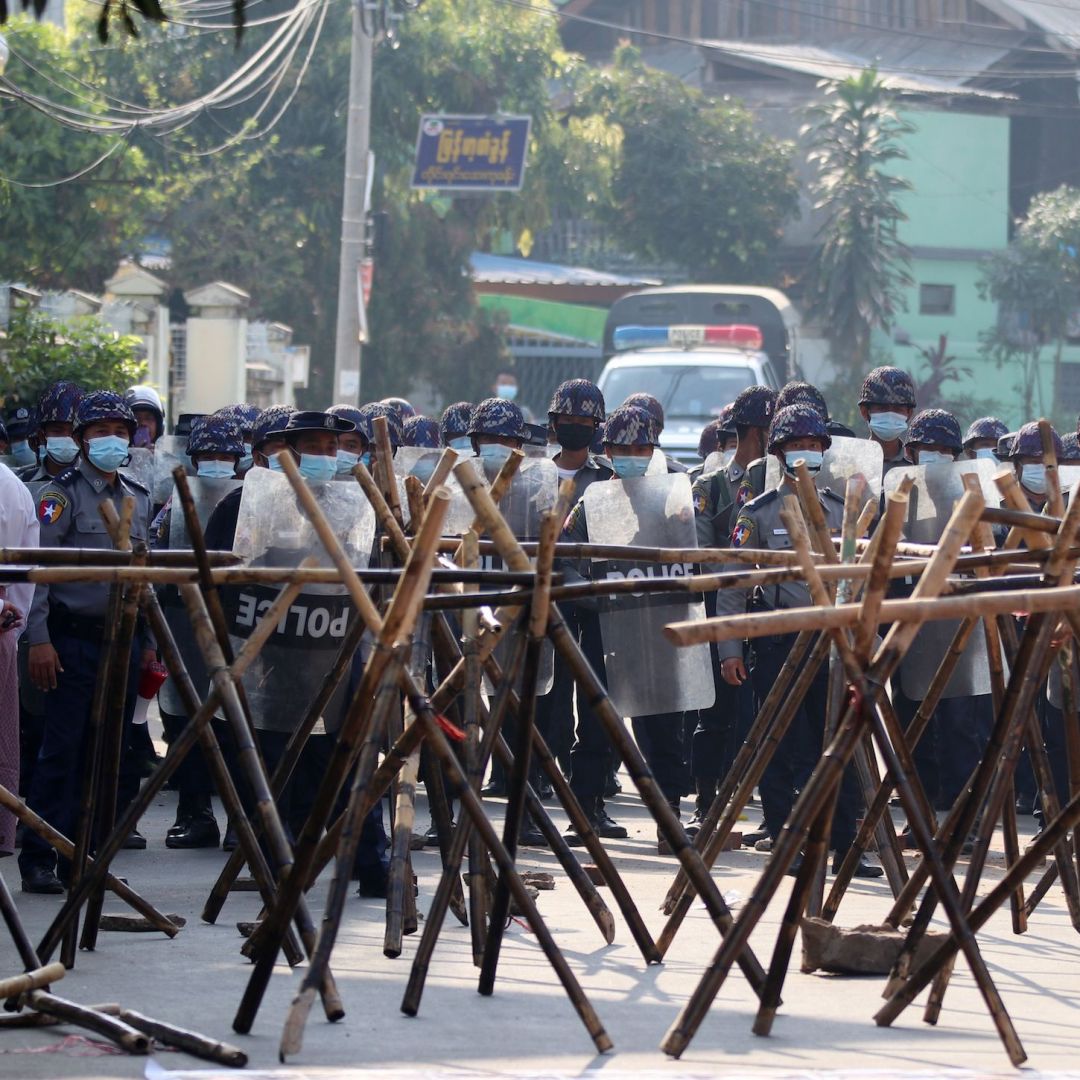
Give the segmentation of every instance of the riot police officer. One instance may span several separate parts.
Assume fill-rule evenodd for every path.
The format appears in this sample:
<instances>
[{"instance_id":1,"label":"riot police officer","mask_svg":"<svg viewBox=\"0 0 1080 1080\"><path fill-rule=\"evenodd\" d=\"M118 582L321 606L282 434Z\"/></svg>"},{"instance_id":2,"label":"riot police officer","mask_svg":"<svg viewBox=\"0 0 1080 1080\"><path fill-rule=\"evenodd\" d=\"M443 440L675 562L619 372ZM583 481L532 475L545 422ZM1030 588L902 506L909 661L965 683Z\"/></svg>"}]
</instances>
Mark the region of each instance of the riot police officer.
<instances>
[{"instance_id":1,"label":"riot police officer","mask_svg":"<svg viewBox=\"0 0 1080 1080\"><path fill-rule=\"evenodd\" d=\"M903 438L916 407L914 382L909 374L894 366L882 366L872 370L863 381L859 402L860 414L868 426L872 439L881 445L883 454L883 476L893 468L906 463Z\"/></svg>"},{"instance_id":2,"label":"riot police officer","mask_svg":"<svg viewBox=\"0 0 1080 1080\"><path fill-rule=\"evenodd\" d=\"M224 407L212 415L225 418L235 423L241 431L244 447L244 451L239 462L237 475L243 477L253 464L253 453L252 446L254 425L261 413L259 407L250 403L238 403Z\"/></svg>"},{"instance_id":3,"label":"riot police officer","mask_svg":"<svg viewBox=\"0 0 1080 1080\"><path fill-rule=\"evenodd\" d=\"M61 583L37 586L28 626L30 678L46 695L42 743L28 800L32 808L68 837L74 832L82 770L82 755L99 668L110 589L107 584ZM150 492L118 470L125 460L137 426L134 414L121 395L107 390L85 394L77 408L73 434L80 447L80 459L41 489L37 509L42 546L109 549L114 547L97 507L108 500L118 509L128 495L136 502L131 524L131 540L147 541L150 521ZM25 892L59 893L64 889L56 874L56 852L33 833L27 833L19 861ZM125 723L129 730L139 673L154 657L151 639L142 633L133 648ZM123 807L137 788L138 776L122 762L118 807ZM135 831L127 846L145 848L145 840Z\"/></svg>"},{"instance_id":4,"label":"riot police officer","mask_svg":"<svg viewBox=\"0 0 1080 1080\"><path fill-rule=\"evenodd\" d=\"M352 471L361 460L366 466L370 465L370 445L371 441L370 422L357 407L346 404L340 404L329 407L327 414L353 423L355 430L339 433L338 440L336 472L339 477L350 479Z\"/></svg>"},{"instance_id":5,"label":"riot police officer","mask_svg":"<svg viewBox=\"0 0 1080 1080\"><path fill-rule=\"evenodd\" d=\"M419 415L415 415L408 418L403 425L403 446L436 449L440 447L440 431L439 422L430 417Z\"/></svg>"},{"instance_id":6,"label":"riot police officer","mask_svg":"<svg viewBox=\"0 0 1080 1080\"><path fill-rule=\"evenodd\" d=\"M158 439L165 434L165 416L164 407L159 394L154 388L148 385L137 385L129 388L124 395L125 401L131 409L138 425L133 441L133 445L144 448L152 448Z\"/></svg>"},{"instance_id":7,"label":"riot police officer","mask_svg":"<svg viewBox=\"0 0 1080 1080\"><path fill-rule=\"evenodd\" d=\"M627 397L622 405L640 407L648 413L651 423L650 427L653 447L659 450L661 442L660 438L665 426L665 415L662 403L653 395L643 392L638 392ZM672 456L664 452L664 456L666 460L668 472L687 472L687 467Z\"/></svg>"},{"instance_id":8,"label":"riot police officer","mask_svg":"<svg viewBox=\"0 0 1080 1080\"><path fill-rule=\"evenodd\" d=\"M1042 512L1046 504L1047 492L1046 469L1041 435L1037 420L1022 425L1012 442L1008 457L1014 466L1018 480L1025 496L1034 512ZM1059 461L1063 454L1062 442L1056 431L1051 430L1056 457Z\"/></svg>"},{"instance_id":9,"label":"riot police officer","mask_svg":"<svg viewBox=\"0 0 1080 1080\"><path fill-rule=\"evenodd\" d=\"M745 504L739 512L730 537L732 548L790 549L791 539L780 515L785 495L794 493L794 464L801 458L812 473L820 469L823 453L832 444L823 416L808 404L792 404L775 412L768 438L768 451L778 458L782 471L781 484ZM774 842L793 808L796 792L800 790L822 753L828 698L828 671L823 668L816 676L758 783L766 829ZM759 702L765 700L776 681L793 644L795 634L755 639L750 676ZM857 796L853 772L849 766L844 773L832 825L832 846L839 859L854 839ZM753 611L810 606L812 598L803 582L788 582L753 591ZM718 643L722 677L731 687L741 686L748 678L740 641ZM833 531L840 531L843 517L843 500L828 489L817 492L826 520ZM732 614L746 610L748 598L743 590L720 590L717 601L717 614ZM876 878L883 871L862 859L855 875Z\"/></svg>"},{"instance_id":10,"label":"riot police officer","mask_svg":"<svg viewBox=\"0 0 1080 1080\"><path fill-rule=\"evenodd\" d=\"M442 446L452 448L462 454L472 448L467 432L474 404L466 401L459 401L446 407L440 419L440 437Z\"/></svg>"},{"instance_id":11,"label":"riot police officer","mask_svg":"<svg viewBox=\"0 0 1080 1080\"><path fill-rule=\"evenodd\" d=\"M20 479L27 483L39 483L55 477L73 463L79 452L79 445L72 436L76 409L83 393L78 385L70 381L61 380L52 384L40 394L34 414L36 427L27 440L37 459L35 464L19 471Z\"/></svg>"},{"instance_id":12,"label":"riot police officer","mask_svg":"<svg viewBox=\"0 0 1080 1080\"><path fill-rule=\"evenodd\" d=\"M31 408L20 406L13 409L8 413L5 424L9 446L9 453L12 459L11 466L16 471L34 467L37 463L36 454L28 441L36 426Z\"/></svg>"},{"instance_id":13,"label":"riot police officer","mask_svg":"<svg viewBox=\"0 0 1080 1080\"><path fill-rule=\"evenodd\" d=\"M998 418L987 416L975 420L968 428L963 438L963 449L965 457L972 459L984 458L994 461L998 460L996 452L999 440L1008 433L1008 426Z\"/></svg>"}]
</instances>

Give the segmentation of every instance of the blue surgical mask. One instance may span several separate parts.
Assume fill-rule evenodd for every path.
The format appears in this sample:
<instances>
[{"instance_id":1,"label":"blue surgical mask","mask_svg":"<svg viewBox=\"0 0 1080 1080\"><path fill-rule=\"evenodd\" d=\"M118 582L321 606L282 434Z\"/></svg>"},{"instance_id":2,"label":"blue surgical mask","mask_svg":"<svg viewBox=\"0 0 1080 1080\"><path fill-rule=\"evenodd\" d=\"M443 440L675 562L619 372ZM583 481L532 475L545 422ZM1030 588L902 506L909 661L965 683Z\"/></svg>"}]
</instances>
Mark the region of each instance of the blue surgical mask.
<instances>
[{"instance_id":1,"label":"blue surgical mask","mask_svg":"<svg viewBox=\"0 0 1080 1080\"><path fill-rule=\"evenodd\" d=\"M34 452L30 447L26 440L23 440L11 443L11 454L17 466L25 466L34 465L36 461Z\"/></svg>"},{"instance_id":2,"label":"blue surgical mask","mask_svg":"<svg viewBox=\"0 0 1080 1080\"><path fill-rule=\"evenodd\" d=\"M974 456L976 460L981 459L995 461L995 462L999 460L996 453L992 447L984 447L976 450L975 449Z\"/></svg>"},{"instance_id":3,"label":"blue surgical mask","mask_svg":"<svg viewBox=\"0 0 1080 1080\"><path fill-rule=\"evenodd\" d=\"M511 448L504 445L495 443L496 444L484 444L479 447L479 455L485 464L500 467L508 460L511 454Z\"/></svg>"},{"instance_id":4,"label":"blue surgical mask","mask_svg":"<svg viewBox=\"0 0 1080 1080\"><path fill-rule=\"evenodd\" d=\"M360 458L360 462L370 471L372 467L372 455L370 451L366 451Z\"/></svg>"},{"instance_id":5,"label":"blue surgical mask","mask_svg":"<svg viewBox=\"0 0 1080 1080\"><path fill-rule=\"evenodd\" d=\"M336 474L337 468L337 461L336 457L308 454L302 453L300 457L299 470L302 476L308 481L321 482L332 480Z\"/></svg>"},{"instance_id":6,"label":"blue surgical mask","mask_svg":"<svg viewBox=\"0 0 1080 1080\"><path fill-rule=\"evenodd\" d=\"M115 472L129 456L129 444L127 439L113 435L92 438L88 440L88 456L91 464L103 472Z\"/></svg>"},{"instance_id":7,"label":"blue surgical mask","mask_svg":"<svg viewBox=\"0 0 1080 1080\"><path fill-rule=\"evenodd\" d=\"M785 452L784 459L785 472L790 476L795 477L794 464L800 460L805 462L808 471L812 476L820 471L823 459L822 451L802 450Z\"/></svg>"},{"instance_id":8,"label":"blue surgical mask","mask_svg":"<svg viewBox=\"0 0 1080 1080\"><path fill-rule=\"evenodd\" d=\"M336 471L337 475L348 475L361 459L361 455L338 448L336 458Z\"/></svg>"},{"instance_id":9,"label":"blue surgical mask","mask_svg":"<svg viewBox=\"0 0 1080 1080\"><path fill-rule=\"evenodd\" d=\"M468 436L460 436L449 440L449 447L460 453L466 453L470 452L472 448L471 443L471 438Z\"/></svg>"},{"instance_id":10,"label":"blue surgical mask","mask_svg":"<svg viewBox=\"0 0 1080 1080\"><path fill-rule=\"evenodd\" d=\"M883 412L870 415L868 423L871 431L875 437L883 442L890 442L900 438L908 428L908 420L904 415L896 412Z\"/></svg>"},{"instance_id":11,"label":"blue surgical mask","mask_svg":"<svg viewBox=\"0 0 1080 1080\"><path fill-rule=\"evenodd\" d=\"M284 471L279 459L279 454L273 454L268 457L268 466L271 472L282 473Z\"/></svg>"},{"instance_id":12,"label":"blue surgical mask","mask_svg":"<svg viewBox=\"0 0 1080 1080\"><path fill-rule=\"evenodd\" d=\"M1045 494L1047 489L1046 474L1046 468L1044 464L1024 464L1021 468L1021 484L1035 494Z\"/></svg>"},{"instance_id":13,"label":"blue surgical mask","mask_svg":"<svg viewBox=\"0 0 1080 1080\"><path fill-rule=\"evenodd\" d=\"M626 479L644 476L651 461L651 457L641 457L625 455L615 455L609 459L616 476L620 479Z\"/></svg>"},{"instance_id":14,"label":"blue surgical mask","mask_svg":"<svg viewBox=\"0 0 1080 1080\"><path fill-rule=\"evenodd\" d=\"M918 464L923 465L952 462L954 459L952 455L947 453L929 450L919 450L918 455Z\"/></svg>"},{"instance_id":15,"label":"blue surgical mask","mask_svg":"<svg viewBox=\"0 0 1080 1080\"><path fill-rule=\"evenodd\" d=\"M516 384L507 384L503 383L496 386L496 396L503 400L512 401L516 399L518 392L518 388Z\"/></svg>"},{"instance_id":16,"label":"blue surgical mask","mask_svg":"<svg viewBox=\"0 0 1080 1080\"><path fill-rule=\"evenodd\" d=\"M46 445L43 449L42 461L46 455L59 464L70 464L79 453L79 445L74 439L68 436L61 436L57 437L47 437Z\"/></svg>"},{"instance_id":17,"label":"blue surgical mask","mask_svg":"<svg viewBox=\"0 0 1080 1080\"><path fill-rule=\"evenodd\" d=\"M215 460L206 460L198 463L196 475L201 478L216 479L225 479L234 477L235 469L231 462Z\"/></svg>"},{"instance_id":18,"label":"blue surgical mask","mask_svg":"<svg viewBox=\"0 0 1080 1080\"><path fill-rule=\"evenodd\" d=\"M249 470L253 464L253 456L250 448L240 457L237 469L242 472Z\"/></svg>"}]
</instances>

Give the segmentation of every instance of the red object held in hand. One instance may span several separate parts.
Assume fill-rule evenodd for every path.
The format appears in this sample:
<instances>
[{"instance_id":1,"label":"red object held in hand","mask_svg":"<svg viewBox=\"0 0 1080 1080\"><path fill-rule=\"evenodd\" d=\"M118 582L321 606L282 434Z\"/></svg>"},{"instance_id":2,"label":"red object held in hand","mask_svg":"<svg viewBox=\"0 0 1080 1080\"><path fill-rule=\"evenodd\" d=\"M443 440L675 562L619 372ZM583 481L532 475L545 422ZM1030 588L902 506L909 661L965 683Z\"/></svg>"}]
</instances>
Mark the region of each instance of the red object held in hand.
<instances>
[{"instance_id":1,"label":"red object held in hand","mask_svg":"<svg viewBox=\"0 0 1080 1080\"><path fill-rule=\"evenodd\" d=\"M149 700L153 698L169 675L167 667L159 661L155 661L142 670L138 690L138 696Z\"/></svg>"}]
</instances>

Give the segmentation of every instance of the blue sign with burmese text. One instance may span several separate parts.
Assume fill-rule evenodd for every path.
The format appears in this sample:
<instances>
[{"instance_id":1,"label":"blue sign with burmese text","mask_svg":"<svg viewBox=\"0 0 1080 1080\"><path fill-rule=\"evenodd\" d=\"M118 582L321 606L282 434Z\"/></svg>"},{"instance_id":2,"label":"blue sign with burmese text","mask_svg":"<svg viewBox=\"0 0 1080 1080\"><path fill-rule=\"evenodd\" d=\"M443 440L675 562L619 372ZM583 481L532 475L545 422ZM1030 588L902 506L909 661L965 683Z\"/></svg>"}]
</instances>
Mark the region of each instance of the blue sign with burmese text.
<instances>
[{"instance_id":1,"label":"blue sign with burmese text","mask_svg":"<svg viewBox=\"0 0 1080 1080\"><path fill-rule=\"evenodd\" d=\"M529 116L504 116L500 117L423 115L420 123L412 187L440 189L450 191L519 191L523 183L531 122Z\"/></svg>"}]
</instances>

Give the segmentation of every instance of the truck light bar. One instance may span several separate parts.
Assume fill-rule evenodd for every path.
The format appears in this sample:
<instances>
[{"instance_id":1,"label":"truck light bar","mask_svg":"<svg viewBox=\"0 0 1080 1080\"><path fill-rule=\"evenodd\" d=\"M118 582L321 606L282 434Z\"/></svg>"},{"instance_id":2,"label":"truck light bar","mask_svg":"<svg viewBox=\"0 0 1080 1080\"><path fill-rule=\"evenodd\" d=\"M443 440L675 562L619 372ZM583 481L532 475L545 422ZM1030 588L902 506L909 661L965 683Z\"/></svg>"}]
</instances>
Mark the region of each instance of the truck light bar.
<instances>
[{"instance_id":1,"label":"truck light bar","mask_svg":"<svg viewBox=\"0 0 1080 1080\"><path fill-rule=\"evenodd\" d=\"M615 329L613 336L615 351L622 351L639 348L670 346L685 349L706 345L726 345L749 350L760 350L763 343L762 333L757 326L742 324L716 326L694 325L660 326L623 326Z\"/></svg>"}]
</instances>

